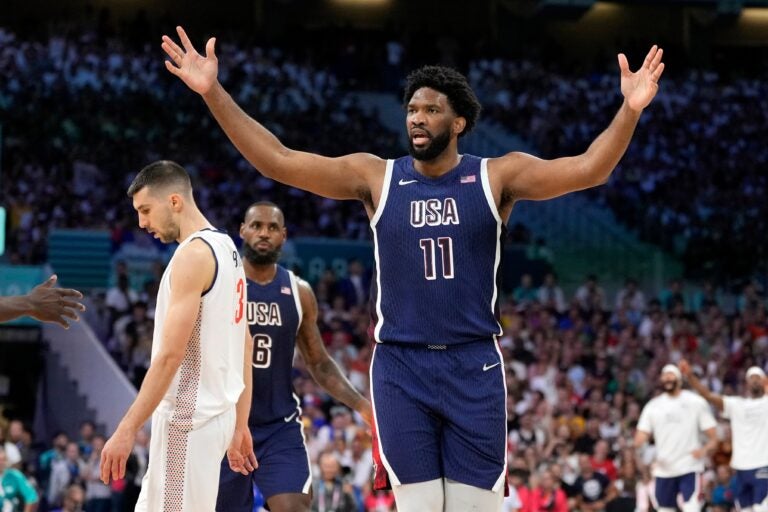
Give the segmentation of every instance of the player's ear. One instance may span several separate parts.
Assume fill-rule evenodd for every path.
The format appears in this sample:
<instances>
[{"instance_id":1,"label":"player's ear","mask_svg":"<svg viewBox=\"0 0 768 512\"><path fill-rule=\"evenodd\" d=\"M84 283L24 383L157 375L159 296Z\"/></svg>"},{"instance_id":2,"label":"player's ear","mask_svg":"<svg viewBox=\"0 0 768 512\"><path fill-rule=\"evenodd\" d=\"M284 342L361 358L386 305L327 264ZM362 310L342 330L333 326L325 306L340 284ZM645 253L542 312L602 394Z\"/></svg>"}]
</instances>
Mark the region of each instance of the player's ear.
<instances>
[{"instance_id":1,"label":"player's ear","mask_svg":"<svg viewBox=\"0 0 768 512\"><path fill-rule=\"evenodd\" d=\"M239 231L239 235L241 239L244 239L243 234L243 232L245 228L245 223L241 223L240 226Z\"/></svg>"},{"instance_id":2,"label":"player's ear","mask_svg":"<svg viewBox=\"0 0 768 512\"><path fill-rule=\"evenodd\" d=\"M452 124L453 126L453 133L457 136L463 132L466 126L466 118L459 116L454 119Z\"/></svg>"},{"instance_id":3,"label":"player's ear","mask_svg":"<svg viewBox=\"0 0 768 512\"><path fill-rule=\"evenodd\" d=\"M174 193L169 196L169 199L172 210L177 213L180 212L183 205L184 199L180 194Z\"/></svg>"}]
</instances>

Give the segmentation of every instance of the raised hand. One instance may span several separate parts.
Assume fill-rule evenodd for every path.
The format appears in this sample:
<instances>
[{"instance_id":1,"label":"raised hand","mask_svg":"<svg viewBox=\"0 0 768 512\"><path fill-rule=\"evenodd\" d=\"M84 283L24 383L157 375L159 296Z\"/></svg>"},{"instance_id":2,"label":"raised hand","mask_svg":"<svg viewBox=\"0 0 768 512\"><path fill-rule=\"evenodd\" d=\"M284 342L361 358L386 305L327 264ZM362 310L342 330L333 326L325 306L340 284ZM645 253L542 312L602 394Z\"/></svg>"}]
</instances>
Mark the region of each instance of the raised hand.
<instances>
[{"instance_id":1,"label":"raised hand","mask_svg":"<svg viewBox=\"0 0 768 512\"><path fill-rule=\"evenodd\" d=\"M662 61L663 50L654 45L647 55L640 69L635 72L630 71L627 59L624 54L619 54L618 59L621 72L621 91L628 105L632 110L639 111L643 110L655 96L658 90L658 81L664 70L665 65Z\"/></svg>"},{"instance_id":2,"label":"raised hand","mask_svg":"<svg viewBox=\"0 0 768 512\"><path fill-rule=\"evenodd\" d=\"M165 60L165 64L168 71L180 78L190 89L202 95L206 94L216 82L218 70L218 61L214 51L215 38L210 38L206 44L206 55L202 56L195 49L183 28L179 26L176 29L183 48L178 46L169 36L163 35L162 48L172 61Z\"/></svg>"},{"instance_id":3,"label":"raised hand","mask_svg":"<svg viewBox=\"0 0 768 512\"><path fill-rule=\"evenodd\" d=\"M693 372L691 367L687 360L683 359L678 363L678 367L680 370L682 375L687 378L691 376Z\"/></svg>"}]
</instances>

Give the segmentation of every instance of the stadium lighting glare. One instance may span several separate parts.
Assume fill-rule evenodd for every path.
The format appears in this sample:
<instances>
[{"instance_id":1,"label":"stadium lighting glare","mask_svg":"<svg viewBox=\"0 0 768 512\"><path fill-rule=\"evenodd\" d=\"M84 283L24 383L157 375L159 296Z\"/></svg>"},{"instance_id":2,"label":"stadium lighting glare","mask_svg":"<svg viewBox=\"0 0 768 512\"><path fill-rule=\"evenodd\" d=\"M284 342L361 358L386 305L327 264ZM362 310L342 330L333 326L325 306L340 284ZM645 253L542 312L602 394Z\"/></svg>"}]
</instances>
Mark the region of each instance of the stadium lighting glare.
<instances>
[{"instance_id":1,"label":"stadium lighting glare","mask_svg":"<svg viewBox=\"0 0 768 512\"><path fill-rule=\"evenodd\" d=\"M741 12L741 20L745 22L751 23L755 23L764 24L768 25L768 8L753 7L751 8L743 8Z\"/></svg>"},{"instance_id":2,"label":"stadium lighting glare","mask_svg":"<svg viewBox=\"0 0 768 512\"><path fill-rule=\"evenodd\" d=\"M350 7L381 7L390 5L392 2L392 0L331 0L331 4L332 3L339 6Z\"/></svg>"}]
</instances>

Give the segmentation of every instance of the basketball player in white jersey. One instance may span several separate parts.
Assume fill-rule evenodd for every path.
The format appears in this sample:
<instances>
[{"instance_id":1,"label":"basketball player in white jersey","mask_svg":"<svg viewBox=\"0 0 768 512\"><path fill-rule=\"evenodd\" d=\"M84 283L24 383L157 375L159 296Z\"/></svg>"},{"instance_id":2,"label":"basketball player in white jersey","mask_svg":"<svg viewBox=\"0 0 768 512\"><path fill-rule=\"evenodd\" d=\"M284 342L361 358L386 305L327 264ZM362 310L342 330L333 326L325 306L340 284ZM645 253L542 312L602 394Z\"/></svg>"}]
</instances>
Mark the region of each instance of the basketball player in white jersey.
<instances>
[{"instance_id":1,"label":"basketball player in white jersey","mask_svg":"<svg viewBox=\"0 0 768 512\"><path fill-rule=\"evenodd\" d=\"M103 449L101 461L101 477L104 482L124 477L126 461L131 451L136 433L152 414L152 434L149 464L136 507L136 511L167 512L214 512L217 494L220 462L229 447L230 468L245 473L253 470L256 463L247 426L250 398L250 371L243 371L252 358L252 343L246 333L245 310L245 276L239 254L231 238L225 233L214 229L195 205L189 176L181 166L169 161L159 161L144 167L127 190L139 217L139 226L166 243L177 241L179 245L163 275L157 299L151 364L136 399Z\"/></svg>"},{"instance_id":2,"label":"basketball player in white jersey","mask_svg":"<svg viewBox=\"0 0 768 512\"><path fill-rule=\"evenodd\" d=\"M713 393L703 385L695 375L687 361L681 361L679 368L693 389L714 406L731 422L733 452L730 464L736 473L738 494L737 499L740 511L768 512L768 397L765 393L766 376L763 370L755 365L746 371L746 380L748 397L724 396Z\"/></svg>"},{"instance_id":3,"label":"basketball player in white jersey","mask_svg":"<svg viewBox=\"0 0 768 512\"><path fill-rule=\"evenodd\" d=\"M661 376L662 393L651 400L644 407L638 422L634 443L637 450L642 448L653 435L656 447L656 458L652 467L652 473L655 478L654 507L660 512L675 512L680 499L683 512L699 512L700 475L704 469L704 457L713 451L717 443L714 418L706 401L699 396L682 388L682 374L676 365L668 364L662 369ZM700 432L704 432L709 440L704 447L700 444Z\"/></svg>"}]
</instances>

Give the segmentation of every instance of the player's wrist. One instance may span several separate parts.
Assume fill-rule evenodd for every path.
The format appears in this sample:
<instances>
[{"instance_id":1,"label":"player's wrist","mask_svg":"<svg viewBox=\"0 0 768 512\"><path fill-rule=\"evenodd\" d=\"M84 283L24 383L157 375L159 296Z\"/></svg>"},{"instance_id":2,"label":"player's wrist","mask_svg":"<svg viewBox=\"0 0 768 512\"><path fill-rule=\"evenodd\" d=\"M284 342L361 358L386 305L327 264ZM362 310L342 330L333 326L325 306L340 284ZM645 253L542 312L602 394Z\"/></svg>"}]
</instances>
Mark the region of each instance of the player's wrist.
<instances>
[{"instance_id":1,"label":"player's wrist","mask_svg":"<svg viewBox=\"0 0 768 512\"><path fill-rule=\"evenodd\" d=\"M639 118L645 108L636 109L631 107L626 97L625 97L622 104L621 109L630 115L634 116L637 118Z\"/></svg>"}]
</instances>

